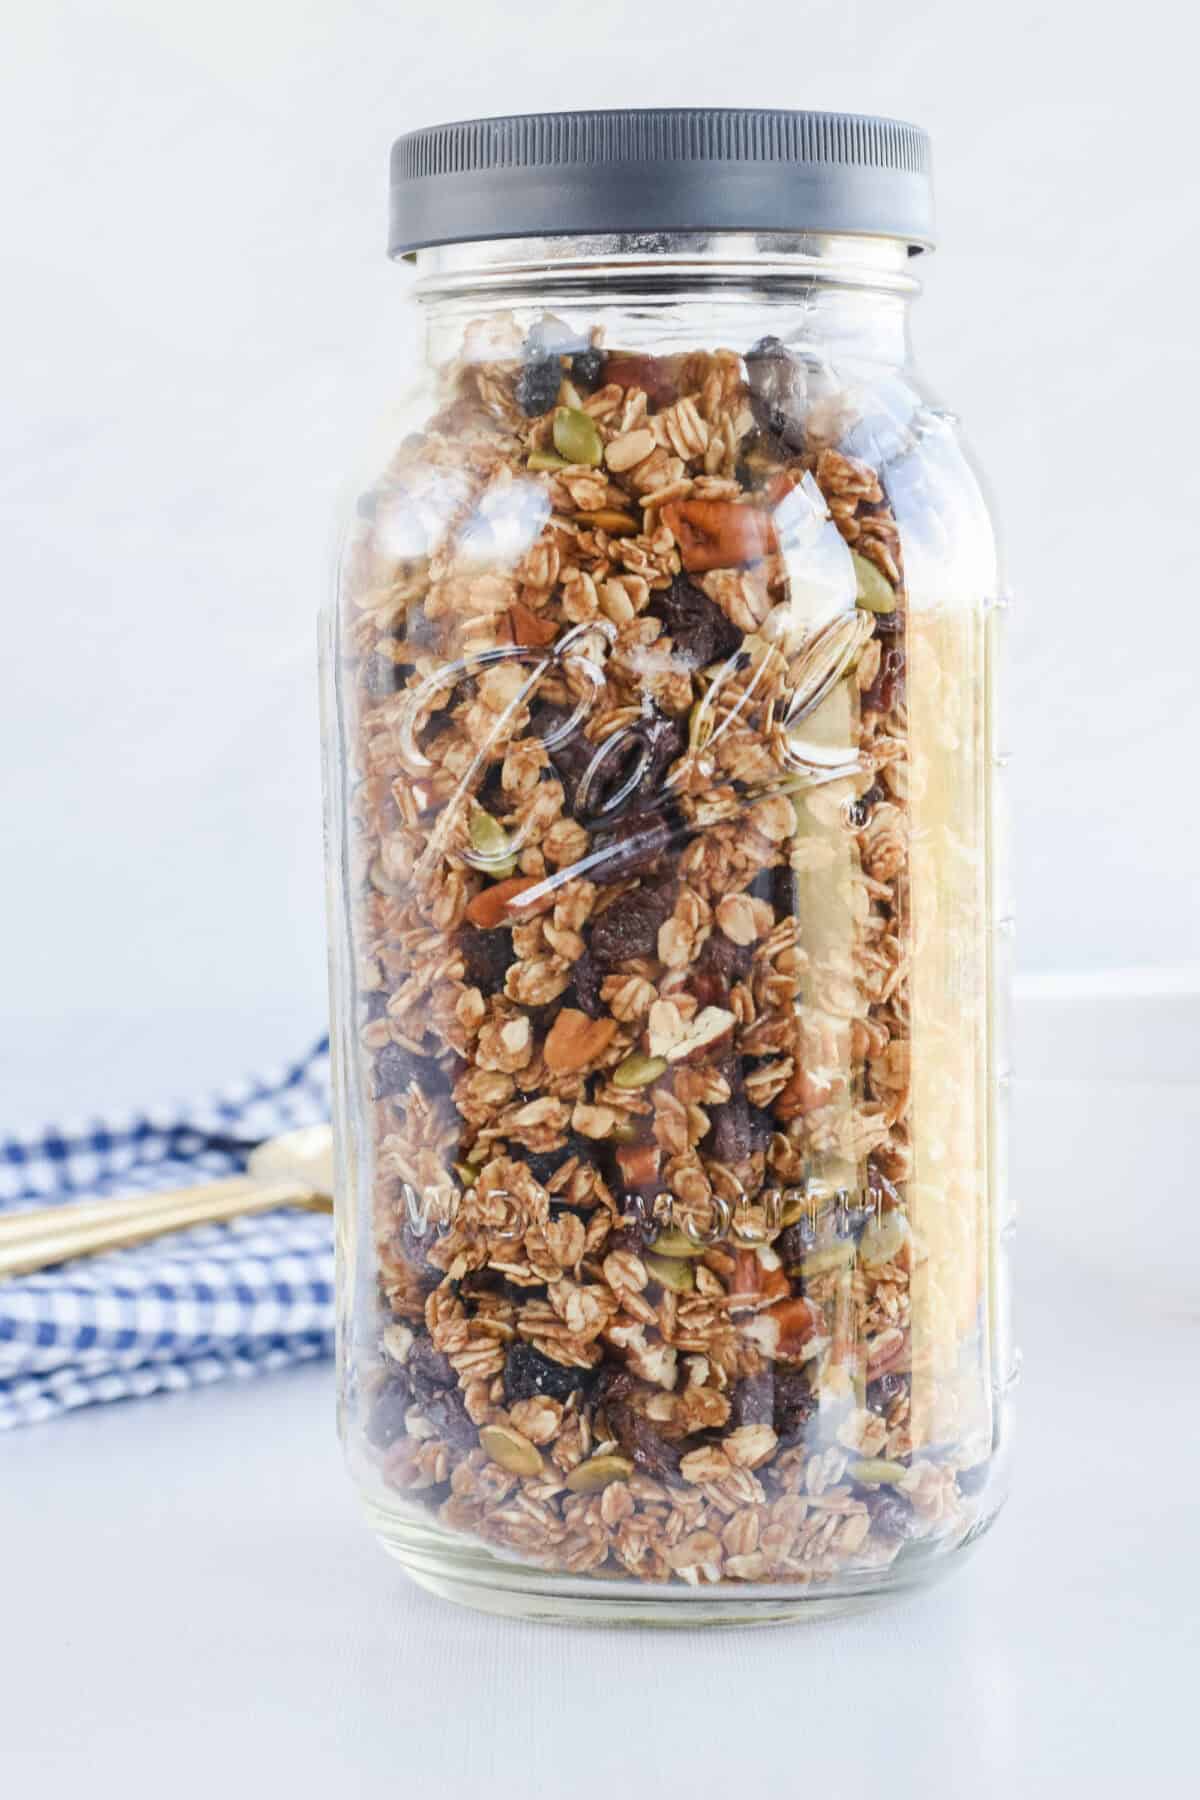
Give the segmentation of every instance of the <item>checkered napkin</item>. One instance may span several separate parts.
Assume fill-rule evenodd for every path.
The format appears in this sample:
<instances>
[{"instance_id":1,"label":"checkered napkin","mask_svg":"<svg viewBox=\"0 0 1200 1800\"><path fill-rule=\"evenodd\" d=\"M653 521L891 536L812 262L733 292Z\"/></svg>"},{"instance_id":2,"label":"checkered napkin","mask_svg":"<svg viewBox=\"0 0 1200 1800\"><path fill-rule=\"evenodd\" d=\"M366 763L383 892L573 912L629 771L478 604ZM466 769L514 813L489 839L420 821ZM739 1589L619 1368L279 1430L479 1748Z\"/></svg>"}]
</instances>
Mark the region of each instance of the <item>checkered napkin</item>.
<instances>
[{"instance_id":1,"label":"checkered napkin","mask_svg":"<svg viewBox=\"0 0 1200 1800\"><path fill-rule=\"evenodd\" d=\"M80 1259L34 1274L0 1281L0 1430L42 1420L90 1403L189 1387L234 1375L249 1375L328 1355L333 1347L332 1231L328 1214L286 1208L226 1224L196 1227L132 1248ZM284 1130L327 1120L329 1107L328 1040L322 1040L304 1060L269 1078L245 1083L196 1106L0 1143L0 1215L60 1202L167 1190L239 1172L256 1143Z\"/></svg>"}]
</instances>

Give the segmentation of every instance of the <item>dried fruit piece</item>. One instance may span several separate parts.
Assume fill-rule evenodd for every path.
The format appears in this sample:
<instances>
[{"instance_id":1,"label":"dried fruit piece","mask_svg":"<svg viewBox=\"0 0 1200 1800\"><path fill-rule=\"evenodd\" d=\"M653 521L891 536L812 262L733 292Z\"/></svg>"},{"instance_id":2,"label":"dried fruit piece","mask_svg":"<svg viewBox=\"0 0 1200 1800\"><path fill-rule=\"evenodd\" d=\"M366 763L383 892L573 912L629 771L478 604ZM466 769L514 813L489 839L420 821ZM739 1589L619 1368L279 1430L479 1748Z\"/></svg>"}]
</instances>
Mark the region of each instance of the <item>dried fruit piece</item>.
<instances>
[{"instance_id":1,"label":"dried fruit piece","mask_svg":"<svg viewBox=\"0 0 1200 1800\"><path fill-rule=\"evenodd\" d=\"M622 1061L613 1072L611 1078L613 1085L622 1089L633 1089L648 1085L658 1078L668 1067L665 1058L650 1057L636 1051Z\"/></svg>"},{"instance_id":2,"label":"dried fruit piece","mask_svg":"<svg viewBox=\"0 0 1200 1800\"><path fill-rule=\"evenodd\" d=\"M593 831L589 849L598 859L588 868L593 879L609 884L654 870L674 847L677 835L668 818L662 814L634 811L616 823ZM653 949L642 952L627 952L623 954L651 954ZM601 917L606 919L611 908Z\"/></svg>"},{"instance_id":3,"label":"dried fruit piece","mask_svg":"<svg viewBox=\"0 0 1200 1800\"><path fill-rule=\"evenodd\" d=\"M605 367L606 359L605 352L597 346L591 346L574 354L569 362L573 379L585 390L592 390L601 385L606 378Z\"/></svg>"},{"instance_id":4,"label":"dried fruit piece","mask_svg":"<svg viewBox=\"0 0 1200 1800\"><path fill-rule=\"evenodd\" d=\"M563 1485L572 1493L592 1493L600 1491L614 1481L626 1481L634 1473L634 1464L630 1459L613 1453L604 1453L593 1456L570 1472Z\"/></svg>"},{"instance_id":5,"label":"dried fruit piece","mask_svg":"<svg viewBox=\"0 0 1200 1800\"><path fill-rule=\"evenodd\" d=\"M625 1399L606 1401L606 1412L612 1432L637 1470L654 1478L669 1478L678 1474L681 1450L666 1438Z\"/></svg>"},{"instance_id":6,"label":"dried fruit piece","mask_svg":"<svg viewBox=\"0 0 1200 1800\"><path fill-rule=\"evenodd\" d=\"M537 1395L565 1401L574 1393L588 1385L591 1371L559 1363L525 1342L519 1341L509 1348L503 1372L504 1402L509 1406Z\"/></svg>"},{"instance_id":7,"label":"dried fruit piece","mask_svg":"<svg viewBox=\"0 0 1200 1800\"><path fill-rule=\"evenodd\" d=\"M900 1494L888 1490L879 1492L878 1497L869 1497L867 1502L872 1522L872 1529L882 1537L903 1541L911 1539L918 1535L919 1526L911 1504Z\"/></svg>"},{"instance_id":8,"label":"dried fruit piece","mask_svg":"<svg viewBox=\"0 0 1200 1800\"><path fill-rule=\"evenodd\" d=\"M519 407L529 417L541 416L556 403L562 376L561 366L557 356L540 356L526 362L518 373L514 387L514 396Z\"/></svg>"},{"instance_id":9,"label":"dried fruit piece","mask_svg":"<svg viewBox=\"0 0 1200 1800\"><path fill-rule=\"evenodd\" d=\"M588 414L576 408L560 407L556 412L553 424L553 439L556 451L570 464L597 467L602 461L603 447L595 422Z\"/></svg>"},{"instance_id":10,"label":"dried fruit piece","mask_svg":"<svg viewBox=\"0 0 1200 1800\"><path fill-rule=\"evenodd\" d=\"M894 612L897 600L895 591L876 565L855 551L850 551L851 559L854 568L857 586L856 604L875 614L884 614Z\"/></svg>"},{"instance_id":11,"label":"dried fruit piece","mask_svg":"<svg viewBox=\"0 0 1200 1800\"><path fill-rule=\"evenodd\" d=\"M676 575L668 588L654 594L647 610L650 615L659 619L672 642L675 655L691 669L703 668L716 661L726 659L740 648L744 635L718 605L683 575Z\"/></svg>"},{"instance_id":12,"label":"dried fruit piece","mask_svg":"<svg viewBox=\"0 0 1200 1800\"><path fill-rule=\"evenodd\" d=\"M540 911L553 903L553 893L548 891L540 905L535 909L525 908L518 911L514 905L521 895L542 884L542 878L537 876L511 878L500 881L484 889L469 902L464 915L470 923L481 928L490 929L499 925L504 920L533 916L533 910Z\"/></svg>"},{"instance_id":13,"label":"dried fruit piece","mask_svg":"<svg viewBox=\"0 0 1200 1800\"><path fill-rule=\"evenodd\" d=\"M478 1441L478 1433L468 1414L461 1394L454 1388L431 1393L419 1403L422 1414L439 1439L454 1447L465 1450L473 1449Z\"/></svg>"},{"instance_id":14,"label":"dried fruit piece","mask_svg":"<svg viewBox=\"0 0 1200 1800\"><path fill-rule=\"evenodd\" d=\"M774 524L765 511L751 504L728 500L690 498L667 503L662 509L662 517L677 540L683 565L688 572L701 572L744 565L760 560L778 548Z\"/></svg>"},{"instance_id":15,"label":"dried fruit piece","mask_svg":"<svg viewBox=\"0 0 1200 1800\"><path fill-rule=\"evenodd\" d=\"M504 928L476 929L462 933L458 943L464 966L464 983L476 987L487 997L503 988L506 972L515 959L510 931Z\"/></svg>"},{"instance_id":16,"label":"dried fruit piece","mask_svg":"<svg viewBox=\"0 0 1200 1800\"><path fill-rule=\"evenodd\" d=\"M640 388L645 392L651 405L660 408L670 404L677 396L676 386L671 372L662 359L630 353L614 352L608 355L604 373L606 382L625 389Z\"/></svg>"},{"instance_id":17,"label":"dried fruit piece","mask_svg":"<svg viewBox=\"0 0 1200 1800\"><path fill-rule=\"evenodd\" d=\"M601 968L608 970L628 958L656 955L658 929L673 913L676 891L674 883L645 884L622 895L595 918L591 928L590 949Z\"/></svg>"},{"instance_id":18,"label":"dried fruit piece","mask_svg":"<svg viewBox=\"0 0 1200 1800\"><path fill-rule=\"evenodd\" d=\"M610 1018L591 1019L586 1013L565 1007L558 1014L546 1040L543 1054L546 1065L556 1073L567 1073L583 1069L602 1055L616 1034L617 1022Z\"/></svg>"},{"instance_id":19,"label":"dried fruit piece","mask_svg":"<svg viewBox=\"0 0 1200 1800\"><path fill-rule=\"evenodd\" d=\"M418 1062L409 1051L394 1043L388 1043L377 1053L374 1063L374 1099L380 1100L399 1093L405 1089L418 1070Z\"/></svg>"},{"instance_id":20,"label":"dried fruit piece","mask_svg":"<svg viewBox=\"0 0 1200 1800\"><path fill-rule=\"evenodd\" d=\"M745 358L752 411L761 430L775 440L784 451L799 452L804 449L803 404L806 390L801 371L778 337L767 336L755 343L746 353Z\"/></svg>"},{"instance_id":21,"label":"dried fruit piece","mask_svg":"<svg viewBox=\"0 0 1200 1800\"><path fill-rule=\"evenodd\" d=\"M481 1428L479 1432L480 1445L491 1460L510 1473L527 1477L539 1475L544 1468L538 1449L522 1434L509 1426L489 1425Z\"/></svg>"}]
</instances>

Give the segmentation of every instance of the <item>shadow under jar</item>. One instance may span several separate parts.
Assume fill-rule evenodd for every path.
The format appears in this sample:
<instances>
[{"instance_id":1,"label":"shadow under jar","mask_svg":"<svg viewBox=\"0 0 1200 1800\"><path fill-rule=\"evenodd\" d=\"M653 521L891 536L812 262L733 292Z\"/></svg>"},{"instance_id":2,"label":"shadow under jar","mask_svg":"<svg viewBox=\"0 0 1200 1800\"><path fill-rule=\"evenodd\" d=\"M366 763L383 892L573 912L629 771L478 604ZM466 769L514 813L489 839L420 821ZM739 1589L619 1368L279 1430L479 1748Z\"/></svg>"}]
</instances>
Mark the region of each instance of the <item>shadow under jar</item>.
<instances>
[{"instance_id":1,"label":"shadow under jar","mask_svg":"<svg viewBox=\"0 0 1200 1800\"><path fill-rule=\"evenodd\" d=\"M385 377L398 411L349 532L324 641L331 918L337 1086L341 1421L350 1466L377 1534L420 1584L478 1608L539 1618L684 1624L788 1619L856 1605L930 1579L984 1531L1001 1504L1011 1352L1006 1329L999 1005L1005 943L994 850L997 558L988 516L952 419L927 399L910 361L907 326L917 252L930 244L926 140L911 127L823 114L577 114L441 128L400 140L393 157L393 249L414 263L402 360Z\"/></svg>"}]
</instances>

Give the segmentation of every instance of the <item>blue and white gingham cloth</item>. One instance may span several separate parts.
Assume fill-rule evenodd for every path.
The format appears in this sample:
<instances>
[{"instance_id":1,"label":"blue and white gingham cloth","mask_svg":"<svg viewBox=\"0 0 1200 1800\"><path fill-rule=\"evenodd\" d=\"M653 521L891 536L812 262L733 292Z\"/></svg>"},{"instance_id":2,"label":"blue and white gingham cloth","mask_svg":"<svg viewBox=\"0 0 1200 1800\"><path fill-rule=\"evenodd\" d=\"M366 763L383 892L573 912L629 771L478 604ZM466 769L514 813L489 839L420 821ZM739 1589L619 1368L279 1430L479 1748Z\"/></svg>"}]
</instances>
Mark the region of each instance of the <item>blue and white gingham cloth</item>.
<instances>
[{"instance_id":1,"label":"blue and white gingham cloth","mask_svg":"<svg viewBox=\"0 0 1200 1800\"><path fill-rule=\"evenodd\" d=\"M246 1376L329 1355L333 1347L333 1260L329 1215L287 1208L226 1224L192 1228L136 1247L72 1261L38 1273L0 1281L0 1430L41 1421L92 1403L190 1387L232 1375ZM0 1142L0 1215L61 1202L171 1189L239 1172L255 1143L282 1131L329 1118L328 1040L322 1040L305 1059L272 1077L244 1083L197 1106Z\"/></svg>"}]
</instances>

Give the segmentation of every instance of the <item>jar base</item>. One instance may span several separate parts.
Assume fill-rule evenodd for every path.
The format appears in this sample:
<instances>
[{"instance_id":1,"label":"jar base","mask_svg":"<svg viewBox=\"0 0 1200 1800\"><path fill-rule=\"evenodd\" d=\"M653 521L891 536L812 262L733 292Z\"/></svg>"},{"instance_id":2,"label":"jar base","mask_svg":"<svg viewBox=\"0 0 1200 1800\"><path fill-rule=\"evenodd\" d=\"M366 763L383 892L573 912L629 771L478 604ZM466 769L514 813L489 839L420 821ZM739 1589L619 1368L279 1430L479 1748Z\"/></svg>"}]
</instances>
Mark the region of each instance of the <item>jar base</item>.
<instances>
[{"instance_id":1,"label":"jar base","mask_svg":"<svg viewBox=\"0 0 1200 1800\"><path fill-rule=\"evenodd\" d=\"M956 1544L914 1546L917 1556L903 1556L887 1568L813 1584L726 1585L702 1588L644 1583L606 1575L572 1576L508 1559L420 1520L396 1515L366 1501L367 1518L382 1546L423 1590L465 1608L499 1617L553 1625L674 1629L792 1624L829 1619L878 1608L927 1586L958 1568L998 1514L980 1520Z\"/></svg>"}]
</instances>

